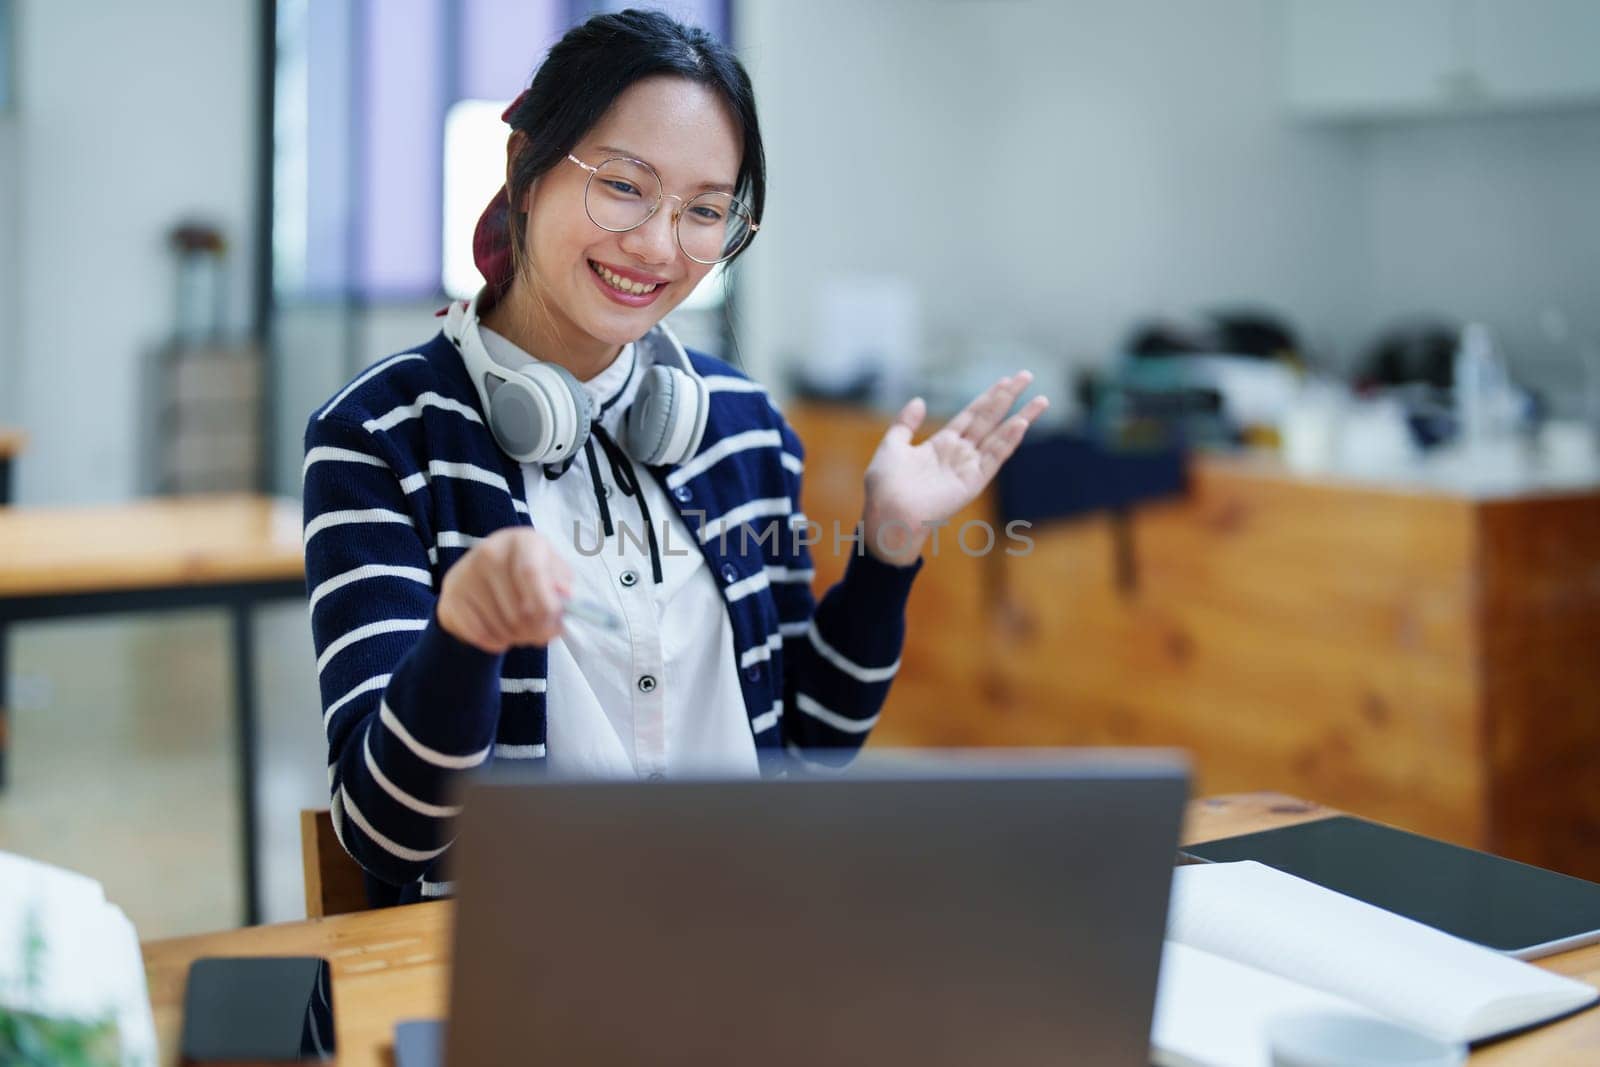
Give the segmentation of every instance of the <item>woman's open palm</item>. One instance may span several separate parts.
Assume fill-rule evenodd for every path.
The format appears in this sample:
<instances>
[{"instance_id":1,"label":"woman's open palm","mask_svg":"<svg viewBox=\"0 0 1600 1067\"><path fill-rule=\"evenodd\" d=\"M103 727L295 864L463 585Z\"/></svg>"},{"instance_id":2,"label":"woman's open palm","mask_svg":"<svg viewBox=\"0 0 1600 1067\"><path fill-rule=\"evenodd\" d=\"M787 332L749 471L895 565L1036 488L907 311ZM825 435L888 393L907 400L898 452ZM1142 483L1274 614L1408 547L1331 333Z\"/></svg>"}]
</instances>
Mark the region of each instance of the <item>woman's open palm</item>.
<instances>
[{"instance_id":1,"label":"woman's open palm","mask_svg":"<svg viewBox=\"0 0 1600 1067\"><path fill-rule=\"evenodd\" d=\"M1031 423L1049 407L1046 397L1035 397L1015 415L1006 414L1032 381L1031 372L1023 371L995 383L935 433L919 444L911 443L927 412L920 397L907 403L885 435L868 466L865 479L865 531L868 547L894 563L914 560L929 529L949 519L976 498L1018 446Z\"/></svg>"}]
</instances>

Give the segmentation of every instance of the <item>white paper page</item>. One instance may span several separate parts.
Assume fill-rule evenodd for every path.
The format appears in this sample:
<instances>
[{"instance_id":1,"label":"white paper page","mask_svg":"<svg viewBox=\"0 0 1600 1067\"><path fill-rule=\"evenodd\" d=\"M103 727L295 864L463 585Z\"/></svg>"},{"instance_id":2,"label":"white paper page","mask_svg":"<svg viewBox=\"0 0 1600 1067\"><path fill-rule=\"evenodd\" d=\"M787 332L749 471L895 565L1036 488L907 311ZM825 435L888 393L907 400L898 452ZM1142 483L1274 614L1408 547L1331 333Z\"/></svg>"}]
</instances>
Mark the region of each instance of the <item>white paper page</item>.
<instances>
[{"instance_id":1,"label":"white paper page","mask_svg":"<svg viewBox=\"0 0 1600 1067\"><path fill-rule=\"evenodd\" d=\"M1168 933L1169 938L1353 1001L1410 1026L1453 1041L1473 1041L1564 1013L1600 998L1593 987L1545 971L1253 861L1190 865L1176 869Z\"/></svg>"},{"instance_id":2,"label":"white paper page","mask_svg":"<svg viewBox=\"0 0 1600 1067\"><path fill-rule=\"evenodd\" d=\"M1160 1067L1268 1067L1270 1059L1265 1026L1275 1016L1314 1011L1330 1011L1370 1017L1376 1014L1349 1001L1170 940L1164 946L1152 1033L1152 1061Z\"/></svg>"}]
</instances>

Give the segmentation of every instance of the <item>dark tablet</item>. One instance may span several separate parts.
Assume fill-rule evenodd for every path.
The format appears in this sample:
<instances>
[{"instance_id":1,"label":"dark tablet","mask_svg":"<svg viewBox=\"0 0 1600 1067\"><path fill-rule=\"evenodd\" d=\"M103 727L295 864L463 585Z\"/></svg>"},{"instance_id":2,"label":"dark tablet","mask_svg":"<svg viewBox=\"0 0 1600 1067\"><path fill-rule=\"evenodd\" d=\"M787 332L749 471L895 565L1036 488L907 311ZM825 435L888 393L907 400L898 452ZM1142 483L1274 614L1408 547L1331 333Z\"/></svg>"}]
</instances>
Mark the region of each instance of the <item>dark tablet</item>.
<instances>
[{"instance_id":1,"label":"dark tablet","mask_svg":"<svg viewBox=\"0 0 1600 1067\"><path fill-rule=\"evenodd\" d=\"M1189 846L1182 853L1207 863L1253 860L1462 938L1520 958L1533 958L1600 941L1600 884L1564 875L1356 818L1342 816Z\"/></svg>"}]
</instances>

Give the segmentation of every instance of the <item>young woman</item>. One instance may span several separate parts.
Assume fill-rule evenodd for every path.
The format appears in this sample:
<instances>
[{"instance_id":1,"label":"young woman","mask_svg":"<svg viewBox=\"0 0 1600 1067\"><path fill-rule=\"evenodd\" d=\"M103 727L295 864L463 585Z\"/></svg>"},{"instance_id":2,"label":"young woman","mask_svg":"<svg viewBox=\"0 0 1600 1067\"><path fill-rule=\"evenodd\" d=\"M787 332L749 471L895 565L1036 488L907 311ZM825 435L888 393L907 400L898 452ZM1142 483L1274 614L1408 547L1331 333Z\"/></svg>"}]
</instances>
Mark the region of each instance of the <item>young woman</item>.
<instances>
[{"instance_id":1,"label":"young woman","mask_svg":"<svg viewBox=\"0 0 1600 1067\"><path fill-rule=\"evenodd\" d=\"M900 413L865 472L865 513L844 578L815 603L809 544L834 545L799 513L802 446L760 387L722 362L681 348L661 322L717 264L740 254L759 229L765 193L764 155L750 82L736 58L710 35L653 12L597 16L565 35L508 112L507 184L480 221L474 249L488 284L474 300L450 306L440 335L361 374L310 418L304 472L306 559L336 826L347 849L395 900L447 892L442 863L451 839L453 778L492 759L540 764L564 774L658 777L679 772L776 773L789 755L832 765L848 761L872 728L899 660L907 595L930 527L975 498L1045 406L1042 397L1005 417L1031 378L1024 372L1001 380L928 440L912 444L925 407L914 399Z\"/></svg>"}]
</instances>

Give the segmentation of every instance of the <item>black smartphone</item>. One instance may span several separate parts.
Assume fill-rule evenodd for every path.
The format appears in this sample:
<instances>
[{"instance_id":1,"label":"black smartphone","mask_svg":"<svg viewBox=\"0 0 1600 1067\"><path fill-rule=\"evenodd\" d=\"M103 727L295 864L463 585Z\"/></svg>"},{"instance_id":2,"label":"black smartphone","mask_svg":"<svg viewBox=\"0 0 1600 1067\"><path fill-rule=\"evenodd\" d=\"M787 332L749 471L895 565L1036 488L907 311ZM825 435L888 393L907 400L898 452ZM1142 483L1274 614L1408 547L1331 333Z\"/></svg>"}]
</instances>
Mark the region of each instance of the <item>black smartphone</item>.
<instances>
[{"instance_id":1,"label":"black smartphone","mask_svg":"<svg viewBox=\"0 0 1600 1067\"><path fill-rule=\"evenodd\" d=\"M330 1063L335 1055L331 978L327 960L311 957L213 957L194 960L187 975L180 1048L183 1065Z\"/></svg>"}]
</instances>

